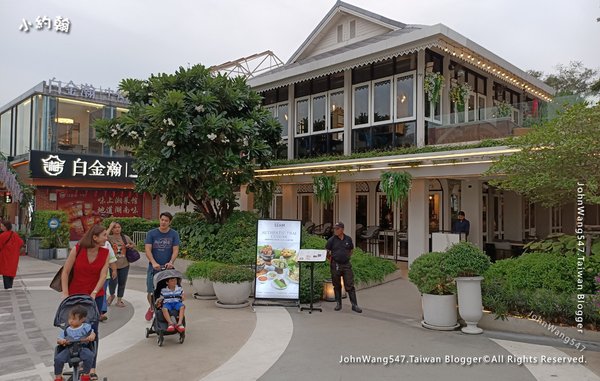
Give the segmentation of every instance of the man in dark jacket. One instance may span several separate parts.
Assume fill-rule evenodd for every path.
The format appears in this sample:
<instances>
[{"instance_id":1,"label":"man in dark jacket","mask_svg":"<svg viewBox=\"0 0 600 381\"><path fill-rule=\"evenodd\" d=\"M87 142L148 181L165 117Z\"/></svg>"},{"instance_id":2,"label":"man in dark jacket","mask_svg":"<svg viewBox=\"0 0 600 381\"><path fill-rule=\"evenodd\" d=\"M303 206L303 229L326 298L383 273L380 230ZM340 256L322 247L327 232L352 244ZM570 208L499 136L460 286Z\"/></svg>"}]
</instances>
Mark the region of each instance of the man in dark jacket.
<instances>
[{"instance_id":1,"label":"man in dark jacket","mask_svg":"<svg viewBox=\"0 0 600 381\"><path fill-rule=\"evenodd\" d=\"M456 233L458 234L465 233L465 238L468 237L470 228L470 222L465 218L465 214L463 210L458 213L458 220L455 221L452 228L452 233Z\"/></svg>"},{"instance_id":2,"label":"man in dark jacket","mask_svg":"<svg viewBox=\"0 0 600 381\"><path fill-rule=\"evenodd\" d=\"M362 309L358 306L354 285L353 272L350 260L354 246L351 238L344 234L344 225L341 221L334 225L334 234L327 242L326 247L330 261L330 268L335 295L336 303L335 311L341 310L342 306L341 300L342 296L341 289L341 279L343 276L345 289L349 296L352 306L352 310L358 313L362 313Z\"/></svg>"}]
</instances>

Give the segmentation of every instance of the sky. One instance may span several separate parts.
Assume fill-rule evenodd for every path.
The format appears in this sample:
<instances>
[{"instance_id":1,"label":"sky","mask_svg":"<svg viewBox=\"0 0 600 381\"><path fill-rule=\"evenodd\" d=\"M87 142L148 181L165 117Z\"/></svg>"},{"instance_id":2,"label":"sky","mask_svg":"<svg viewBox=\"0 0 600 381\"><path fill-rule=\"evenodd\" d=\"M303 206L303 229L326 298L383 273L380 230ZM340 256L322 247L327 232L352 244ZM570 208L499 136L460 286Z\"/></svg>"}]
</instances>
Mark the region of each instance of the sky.
<instances>
[{"instance_id":1,"label":"sky","mask_svg":"<svg viewBox=\"0 0 600 381\"><path fill-rule=\"evenodd\" d=\"M0 0L0 107L42 81L52 79L115 89L122 78L146 78L153 73L172 73L179 67L200 63L206 66L216 65L270 49L285 62L307 37L336 2L332 0L22 0ZM346 0L351 4L407 24L444 24L522 69L532 69L553 72L557 64L565 64L571 61L582 61L587 67L600 68L600 11L600 0ZM71 24L69 34L47 30L36 30L35 21L38 16L54 20L58 16L69 19ZM24 19L33 24L28 33L18 30Z\"/></svg>"}]
</instances>

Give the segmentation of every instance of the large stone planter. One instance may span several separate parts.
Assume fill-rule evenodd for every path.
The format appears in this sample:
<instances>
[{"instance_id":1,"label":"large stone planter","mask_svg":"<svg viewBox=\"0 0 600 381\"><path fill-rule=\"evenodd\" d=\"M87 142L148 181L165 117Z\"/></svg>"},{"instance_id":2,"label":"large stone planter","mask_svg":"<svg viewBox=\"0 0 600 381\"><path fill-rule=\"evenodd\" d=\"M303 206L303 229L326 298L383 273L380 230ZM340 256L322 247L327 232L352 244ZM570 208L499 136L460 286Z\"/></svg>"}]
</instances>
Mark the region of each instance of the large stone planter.
<instances>
[{"instance_id":1,"label":"large stone planter","mask_svg":"<svg viewBox=\"0 0 600 381\"><path fill-rule=\"evenodd\" d=\"M249 305L248 299L251 292L252 282L235 283L226 283L214 282L213 285L215 293L218 299L216 303L217 306L225 308L241 308Z\"/></svg>"},{"instance_id":2,"label":"large stone planter","mask_svg":"<svg viewBox=\"0 0 600 381\"><path fill-rule=\"evenodd\" d=\"M457 322L456 295L442 295L422 294L422 306L424 318L422 325L426 328L437 330L455 330L459 325Z\"/></svg>"},{"instance_id":3,"label":"large stone planter","mask_svg":"<svg viewBox=\"0 0 600 381\"><path fill-rule=\"evenodd\" d=\"M205 300L216 299L215 291L213 286L213 282L205 278L193 278L190 282L195 292L194 294L194 298L199 299Z\"/></svg>"},{"instance_id":4,"label":"large stone planter","mask_svg":"<svg viewBox=\"0 0 600 381\"><path fill-rule=\"evenodd\" d=\"M67 248L58 248L56 249L55 258L58 259L66 259L68 255L69 249Z\"/></svg>"},{"instance_id":5,"label":"large stone planter","mask_svg":"<svg viewBox=\"0 0 600 381\"><path fill-rule=\"evenodd\" d=\"M477 277L460 277L456 278L459 310L460 315L467 325L461 329L463 333L474 334L479 334L483 332L482 328L477 327L477 324L483 315L482 297L481 290L481 282L484 278L479 276Z\"/></svg>"},{"instance_id":6,"label":"large stone planter","mask_svg":"<svg viewBox=\"0 0 600 381\"><path fill-rule=\"evenodd\" d=\"M37 258L43 260L49 260L54 259L55 253L55 249L53 248L49 248L51 249L39 249L38 252Z\"/></svg>"}]
</instances>

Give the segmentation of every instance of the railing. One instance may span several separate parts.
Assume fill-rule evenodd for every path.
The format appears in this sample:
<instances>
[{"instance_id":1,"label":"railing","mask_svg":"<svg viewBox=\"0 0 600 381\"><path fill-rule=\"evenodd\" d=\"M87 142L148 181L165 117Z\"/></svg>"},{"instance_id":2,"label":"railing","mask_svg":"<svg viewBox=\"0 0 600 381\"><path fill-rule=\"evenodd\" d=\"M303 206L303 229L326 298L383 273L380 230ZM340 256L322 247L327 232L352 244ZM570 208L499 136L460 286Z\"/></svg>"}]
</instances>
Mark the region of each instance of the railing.
<instances>
[{"instance_id":1,"label":"railing","mask_svg":"<svg viewBox=\"0 0 600 381\"><path fill-rule=\"evenodd\" d=\"M147 234L147 232L138 231L134 231L132 235L132 239L136 246L139 245L140 242L145 242Z\"/></svg>"}]
</instances>

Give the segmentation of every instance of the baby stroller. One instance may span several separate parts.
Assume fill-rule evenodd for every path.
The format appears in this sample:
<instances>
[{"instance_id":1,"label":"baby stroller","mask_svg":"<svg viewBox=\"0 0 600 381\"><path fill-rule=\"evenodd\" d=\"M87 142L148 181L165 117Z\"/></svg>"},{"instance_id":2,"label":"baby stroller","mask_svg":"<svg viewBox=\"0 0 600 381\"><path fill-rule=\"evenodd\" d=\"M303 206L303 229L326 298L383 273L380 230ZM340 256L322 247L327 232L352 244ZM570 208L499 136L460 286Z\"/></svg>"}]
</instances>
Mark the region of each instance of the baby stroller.
<instances>
[{"instance_id":1,"label":"baby stroller","mask_svg":"<svg viewBox=\"0 0 600 381\"><path fill-rule=\"evenodd\" d=\"M183 343L185 339L185 332L168 332L167 330L168 324L164 317L161 309L156 307L156 301L161 295L161 290L166 287L167 280L171 278L177 278L177 284L181 287L181 281L183 277L182 273L174 269L162 269L154 275L153 280L154 290L152 296L152 303L154 311L154 316L151 327L146 328L146 338L155 333L158 335L157 340L158 345L162 347L164 340L164 336L179 334L179 343ZM176 315L171 315L171 318L177 321L178 317L177 311L172 311ZM184 316L183 321L183 325L186 325Z\"/></svg>"},{"instance_id":2,"label":"baby stroller","mask_svg":"<svg viewBox=\"0 0 600 381\"><path fill-rule=\"evenodd\" d=\"M83 306L87 311L87 315L86 322L92 325L97 324L99 320L99 312L97 308L95 300L90 296L86 294L74 294L64 299L59 306L54 319L54 326L63 329L68 328L68 321L71 308L77 305ZM72 368L72 372L64 372L63 377L69 381L77 381L80 377L80 365L79 350L83 344L78 341L74 341L65 346L57 345L55 349L55 356L59 351L70 350L71 356L68 365ZM96 342L85 343L91 351L95 352L96 348Z\"/></svg>"}]
</instances>

